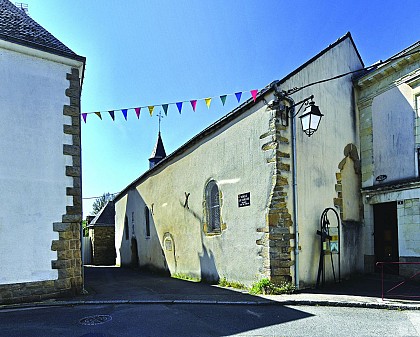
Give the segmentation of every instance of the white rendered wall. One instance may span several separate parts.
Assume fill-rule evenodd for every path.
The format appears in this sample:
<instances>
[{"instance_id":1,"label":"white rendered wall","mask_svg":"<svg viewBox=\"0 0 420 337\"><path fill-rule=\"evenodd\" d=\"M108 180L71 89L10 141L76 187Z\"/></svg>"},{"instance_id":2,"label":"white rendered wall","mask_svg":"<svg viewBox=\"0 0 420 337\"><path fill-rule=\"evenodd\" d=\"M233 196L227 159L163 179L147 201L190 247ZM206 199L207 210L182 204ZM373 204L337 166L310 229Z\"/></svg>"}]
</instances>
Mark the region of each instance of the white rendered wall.
<instances>
[{"instance_id":1,"label":"white rendered wall","mask_svg":"<svg viewBox=\"0 0 420 337\"><path fill-rule=\"evenodd\" d=\"M413 91L406 83L384 92L373 99L372 106L373 142L374 177L384 175L388 178L383 182L388 182L411 178L417 176L416 165L414 127L416 114L413 105Z\"/></svg>"},{"instance_id":2,"label":"white rendered wall","mask_svg":"<svg viewBox=\"0 0 420 337\"><path fill-rule=\"evenodd\" d=\"M299 281L302 286L315 284L317 275L320 251L319 237L316 233L323 210L328 207L334 207L333 200L338 196L334 186L337 184L336 173L340 171L338 165L344 158L344 149L347 144L359 145L357 120L353 100L353 86L350 75L339 79L309 87L291 96L297 102L313 94L314 100L324 115L320 123L318 131L309 138L302 131L299 118L295 118L297 143L297 188L299 247L298 263L299 267ZM328 51L284 83L281 89L286 90L358 69L362 66L349 38L348 38ZM362 268L362 258L358 263L358 267L349 263L348 249L352 249L352 243L346 244L346 238L342 234L341 239L342 248L341 255L341 271L344 276L356 268ZM335 226L335 215L330 211L331 226ZM289 198L288 207L292 214L293 209L292 198ZM332 280L332 273L327 269L326 278ZM337 271L338 260L335 260L336 275ZM359 230L355 228L349 228L350 232ZM331 263L327 261L327 268Z\"/></svg>"},{"instance_id":3,"label":"white rendered wall","mask_svg":"<svg viewBox=\"0 0 420 337\"><path fill-rule=\"evenodd\" d=\"M66 186L72 186L72 179L65 176L65 165L69 163L69 157L63 155L63 143L71 144L71 136L63 135L63 124L71 124L69 117L63 117L63 105L69 104L69 100L65 95L65 91L69 84L65 74L71 72L70 66L0 48L0 76L2 83L0 87L0 201L0 284L49 280L58 278L57 271L51 269L51 260L57 260L56 252L51 251L51 241L58 238L58 234L53 232L53 222L60 222L70 201L66 196Z\"/></svg>"},{"instance_id":4,"label":"white rendered wall","mask_svg":"<svg viewBox=\"0 0 420 337\"><path fill-rule=\"evenodd\" d=\"M269 122L273 113L261 102L242 115L240 119L231 123L199 143L183 154L178 156L139 185L116 203L116 241L117 263L129 263L131 254L130 241L133 235L132 218L134 213L134 234L137 240L141 266L149 265L164 268L166 263L171 273L188 274L200 278L202 273L213 273L219 276L249 284L261 278L261 268L264 259L258 255L262 248L255 243L265 235L256 230L265 226L267 209L274 171L274 163L267 163L267 159L274 156L274 150L264 152L261 147L268 141L259 137L269 130ZM222 194L222 204L221 208L222 220L227 226L221 235L205 236L203 229L203 203L206 183L212 179L216 181ZM151 228L150 238L146 238L145 231L144 208L146 206L153 211L150 222ZM238 194L250 192L252 205L246 207L238 208ZM130 239L126 240L123 233L125 215L127 213L130 231ZM172 235L173 241L172 250L165 249L163 237ZM189 193L189 208L184 208L185 192Z\"/></svg>"}]
</instances>

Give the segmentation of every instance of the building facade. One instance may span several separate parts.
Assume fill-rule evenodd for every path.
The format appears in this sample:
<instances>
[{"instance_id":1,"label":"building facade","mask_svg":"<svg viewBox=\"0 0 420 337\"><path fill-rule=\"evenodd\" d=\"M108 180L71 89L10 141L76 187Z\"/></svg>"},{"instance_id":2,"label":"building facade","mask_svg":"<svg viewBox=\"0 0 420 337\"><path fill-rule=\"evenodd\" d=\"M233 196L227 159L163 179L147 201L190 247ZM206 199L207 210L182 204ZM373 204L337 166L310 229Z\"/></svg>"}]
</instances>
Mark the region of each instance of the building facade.
<instances>
[{"instance_id":1,"label":"building facade","mask_svg":"<svg viewBox=\"0 0 420 337\"><path fill-rule=\"evenodd\" d=\"M355 80L358 95L357 102L360 119L362 190L364 206L364 265L367 272L375 271L375 262L420 262L420 167L419 163L420 153L420 42L418 42L394 56L391 60L373 69ZM409 275L416 266L405 264L398 265L389 263L384 266L385 271Z\"/></svg>"},{"instance_id":2,"label":"building facade","mask_svg":"<svg viewBox=\"0 0 420 337\"><path fill-rule=\"evenodd\" d=\"M290 281L302 288L316 283L320 254L320 241L317 233L321 214L326 207L335 207L341 218L341 271L344 276L363 269L363 261L355 256L361 233L360 168L358 145L358 121L355 112L351 75L285 95L283 91L351 71L360 69L364 66L349 33L281 80L272 83L260 92L255 101L251 99L200 133L173 153L154 164L152 168L124 189L115 199L116 215L116 241L117 265L135 264L166 271L172 274L185 274L196 278L216 281L223 277L249 285L263 277L276 281ZM285 117L286 107L313 95L324 116L317 132L308 138L297 124L299 120ZM326 279L333 279L331 266L326 267ZM338 265L339 254L333 258Z\"/></svg>"},{"instance_id":3,"label":"building facade","mask_svg":"<svg viewBox=\"0 0 420 337\"><path fill-rule=\"evenodd\" d=\"M0 126L1 141L0 150L1 161L0 166L0 303L29 301L81 292L83 282L82 278L80 249L81 193L80 118L80 98L85 58L77 55L27 15L7 0L0 0L0 71L2 82L0 89L0 99L2 122Z\"/></svg>"}]
</instances>

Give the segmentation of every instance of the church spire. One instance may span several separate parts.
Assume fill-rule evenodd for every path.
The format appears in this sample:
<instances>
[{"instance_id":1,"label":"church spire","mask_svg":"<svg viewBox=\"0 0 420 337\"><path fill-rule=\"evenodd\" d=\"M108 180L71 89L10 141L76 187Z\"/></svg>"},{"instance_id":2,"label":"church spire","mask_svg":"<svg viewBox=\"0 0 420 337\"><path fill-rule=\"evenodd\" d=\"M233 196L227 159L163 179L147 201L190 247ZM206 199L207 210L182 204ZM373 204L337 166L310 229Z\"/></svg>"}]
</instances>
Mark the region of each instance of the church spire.
<instances>
[{"instance_id":1,"label":"church spire","mask_svg":"<svg viewBox=\"0 0 420 337\"><path fill-rule=\"evenodd\" d=\"M166 157L166 153L161 136L160 127L162 117L160 112L158 116L159 120L159 125L158 138L150 158L149 159L149 169L153 168L153 167Z\"/></svg>"}]
</instances>

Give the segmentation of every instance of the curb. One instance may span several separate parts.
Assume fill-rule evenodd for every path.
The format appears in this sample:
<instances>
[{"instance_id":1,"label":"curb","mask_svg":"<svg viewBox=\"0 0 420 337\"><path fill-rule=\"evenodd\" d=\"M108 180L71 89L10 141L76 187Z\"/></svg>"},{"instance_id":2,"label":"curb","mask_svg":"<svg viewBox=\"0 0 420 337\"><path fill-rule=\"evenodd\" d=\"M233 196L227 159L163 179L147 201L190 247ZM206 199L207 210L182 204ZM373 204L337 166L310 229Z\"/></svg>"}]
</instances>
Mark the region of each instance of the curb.
<instances>
[{"instance_id":1,"label":"curb","mask_svg":"<svg viewBox=\"0 0 420 337\"><path fill-rule=\"evenodd\" d=\"M400 310L420 310L420 305L414 304L413 305L400 303L384 303L364 302L317 300L272 300L274 299L259 301L229 301L207 300L164 300L87 300L65 301L50 301L30 303L4 305L0 305L0 312L4 310L13 310L49 307L78 306L95 305L169 305L185 304L192 305L218 305L241 306L247 305L250 306L284 306L288 305L301 306L315 306L338 307L366 308L373 309Z\"/></svg>"}]
</instances>

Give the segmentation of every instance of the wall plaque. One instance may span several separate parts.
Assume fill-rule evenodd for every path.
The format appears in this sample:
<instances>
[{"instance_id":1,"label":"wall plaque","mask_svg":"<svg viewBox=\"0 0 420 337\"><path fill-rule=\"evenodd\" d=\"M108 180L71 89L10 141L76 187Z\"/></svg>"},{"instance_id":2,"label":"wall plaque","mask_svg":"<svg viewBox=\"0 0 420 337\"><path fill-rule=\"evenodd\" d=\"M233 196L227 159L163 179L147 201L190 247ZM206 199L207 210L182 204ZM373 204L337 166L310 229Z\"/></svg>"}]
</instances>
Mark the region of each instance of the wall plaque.
<instances>
[{"instance_id":1,"label":"wall plaque","mask_svg":"<svg viewBox=\"0 0 420 337\"><path fill-rule=\"evenodd\" d=\"M246 192L248 193L239 194L238 197L238 207L243 207L250 206L250 192Z\"/></svg>"}]
</instances>

